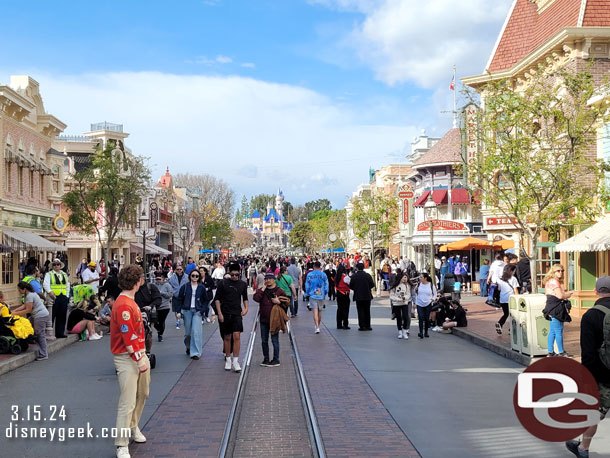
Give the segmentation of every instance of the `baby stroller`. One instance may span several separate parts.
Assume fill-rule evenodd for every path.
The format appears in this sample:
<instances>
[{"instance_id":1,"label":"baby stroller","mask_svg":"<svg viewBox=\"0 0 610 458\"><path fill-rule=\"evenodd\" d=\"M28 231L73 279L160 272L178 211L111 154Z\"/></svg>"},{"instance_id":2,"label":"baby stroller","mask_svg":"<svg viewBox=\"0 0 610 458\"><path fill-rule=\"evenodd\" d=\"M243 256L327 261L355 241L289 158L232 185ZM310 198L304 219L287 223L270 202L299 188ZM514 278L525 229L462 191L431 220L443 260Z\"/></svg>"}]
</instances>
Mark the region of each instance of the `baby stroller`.
<instances>
[{"instance_id":1,"label":"baby stroller","mask_svg":"<svg viewBox=\"0 0 610 458\"><path fill-rule=\"evenodd\" d=\"M27 350L29 345L29 341L34 335L33 327L28 319L15 315L9 315L8 309L2 311L2 315L0 318L0 354L10 353L14 355L17 355Z\"/></svg>"},{"instance_id":2,"label":"baby stroller","mask_svg":"<svg viewBox=\"0 0 610 458\"><path fill-rule=\"evenodd\" d=\"M145 343L146 353L149 359L151 369L154 369L156 365L156 355L151 353L152 341L153 333L152 329L154 321L154 319L151 307L143 307L141 310L145 335Z\"/></svg>"}]
</instances>

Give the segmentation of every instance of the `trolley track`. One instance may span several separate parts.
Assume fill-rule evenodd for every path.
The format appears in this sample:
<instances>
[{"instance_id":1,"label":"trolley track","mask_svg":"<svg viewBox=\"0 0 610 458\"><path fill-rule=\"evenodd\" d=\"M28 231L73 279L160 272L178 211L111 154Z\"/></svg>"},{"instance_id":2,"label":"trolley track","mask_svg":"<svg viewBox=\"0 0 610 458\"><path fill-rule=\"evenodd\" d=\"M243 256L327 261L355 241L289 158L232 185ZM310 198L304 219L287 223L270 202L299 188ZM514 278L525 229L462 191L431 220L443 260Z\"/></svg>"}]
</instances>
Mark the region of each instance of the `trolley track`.
<instances>
[{"instance_id":1,"label":"trolley track","mask_svg":"<svg viewBox=\"0 0 610 458\"><path fill-rule=\"evenodd\" d=\"M288 322L288 336L289 348L282 347L282 368L259 368L253 358L261 352L255 349L259 319L258 313L252 327L242 370L226 425L219 453L220 458L239 456L255 456L263 450L280 451L284 454L288 454L288 450L293 450L295 454L322 458L326 456L312 401L296 344L296 339ZM275 431L267 430L274 425L278 426ZM295 383L298 387L298 397L295 396ZM267 400L267 396L276 398Z\"/></svg>"}]
</instances>

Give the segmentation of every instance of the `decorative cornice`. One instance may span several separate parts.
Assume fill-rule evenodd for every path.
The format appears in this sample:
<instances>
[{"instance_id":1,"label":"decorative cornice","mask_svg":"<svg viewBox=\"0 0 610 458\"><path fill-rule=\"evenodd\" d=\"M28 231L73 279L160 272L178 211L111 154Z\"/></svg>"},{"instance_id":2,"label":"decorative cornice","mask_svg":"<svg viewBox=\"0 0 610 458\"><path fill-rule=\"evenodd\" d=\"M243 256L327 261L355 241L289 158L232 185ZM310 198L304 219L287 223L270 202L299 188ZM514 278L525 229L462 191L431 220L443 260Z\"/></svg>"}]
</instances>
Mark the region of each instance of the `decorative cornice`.
<instances>
[{"instance_id":1,"label":"decorative cornice","mask_svg":"<svg viewBox=\"0 0 610 458\"><path fill-rule=\"evenodd\" d=\"M35 106L34 104L8 86L0 86L0 112L4 113L8 116L20 122L34 110Z\"/></svg>"}]
</instances>

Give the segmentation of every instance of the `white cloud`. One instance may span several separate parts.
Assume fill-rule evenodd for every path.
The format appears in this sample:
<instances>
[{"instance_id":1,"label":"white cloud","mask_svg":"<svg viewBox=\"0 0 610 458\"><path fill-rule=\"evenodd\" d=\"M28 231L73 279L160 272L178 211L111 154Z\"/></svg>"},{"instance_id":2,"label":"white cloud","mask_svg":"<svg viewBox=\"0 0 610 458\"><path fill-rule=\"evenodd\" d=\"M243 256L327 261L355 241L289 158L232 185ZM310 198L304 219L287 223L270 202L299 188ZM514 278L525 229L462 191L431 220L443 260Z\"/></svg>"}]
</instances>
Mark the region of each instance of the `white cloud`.
<instances>
[{"instance_id":1,"label":"white cloud","mask_svg":"<svg viewBox=\"0 0 610 458\"><path fill-rule=\"evenodd\" d=\"M225 64L233 62L232 58L226 56L220 55L218 55L215 60L216 60L216 62L223 64Z\"/></svg>"},{"instance_id":2,"label":"white cloud","mask_svg":"<svg viewBox=\"0 0 610 458\"><path fill-rule=\"evenodd\" d=\"M359 183L368 180L368 166L379 167L389 162L389 154L401 149L419 130L415 127L370 124L363 121L361 113L366 111L367 119L374 118L375 107L353 107L342 105L314 91L300 87L266 82L250 78L168 74L153 72L123 72L119 73L72 75L32 74L39 82L46 110L68 124L67 134L79 134L89 130L89 123L105 120L122 124L130 136L125 143L138 154L150 157L154 178L160 176L168 165L171 172L209 173L226 179L239 195L275 191L279 185L286 189L297 188L286 196L290 202L299 203L318 198L327 198L340 207Z\"/></svg>"},{"instance_id":3,"label":"white cloud","mask_svg":"<svg viewBox=\"0 0 610 458\"><path fill-rule=\"evenodd\" d=\"M218 64L227 64L233 62L232 58L222 55L218 55L214 58L210 58L206 56L199 56L194 60L188 60L185 62L191 64L193 63L201 65L210 66L214 66Z\"/></svg>"},{"instance_id":4,"label":"white cloud","mask_svg":"<svg viewBox=\"0 0 610 458\"><path fill-rule=\"evenodd\" d=\"M390 85L413 81L421 87L432 88L445 83L448 87L452 74L452 65L457 64L459 75L478 74L482 72L507 13L512 0L462 0L458 2L454 0L370 0L308 0L313 3L342 10L354 10L363 13L365 17L339 45L351 48L358 54L362 61L373 69L377 78Z\"/></svg>"},{"instance_id":5,"label":"white cloud","mask_svg":"<svg viewBox=\"0 0 610 458\"><path fill-rule=\"evenodd\" d=\"M246 62L241 64L241 67L254 69L256 67L254 63L250 62Z\"/></svg>"}]
</instances>

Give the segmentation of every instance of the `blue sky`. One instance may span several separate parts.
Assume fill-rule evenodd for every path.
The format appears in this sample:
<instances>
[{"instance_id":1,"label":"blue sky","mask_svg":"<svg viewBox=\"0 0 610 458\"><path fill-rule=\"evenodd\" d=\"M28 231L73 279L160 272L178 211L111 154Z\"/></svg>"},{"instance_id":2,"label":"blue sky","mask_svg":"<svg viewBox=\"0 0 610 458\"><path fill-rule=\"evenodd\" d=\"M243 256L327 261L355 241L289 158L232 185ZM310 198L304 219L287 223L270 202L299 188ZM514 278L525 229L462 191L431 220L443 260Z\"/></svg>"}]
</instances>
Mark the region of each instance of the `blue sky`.
<instances>
[{"instance_id":1,"label":"blue sky","mask_svg":"<svg viewBox=\"0 0 610 458\"><path fill-rule=\"evenodd\" d=\"M78 134L88 130L89 123L104 120L122 123L131 135L127 144L137 153L150 157L155 177L168 166L172 172L208 173L223 177L239 196L271 192L279 185L294 204L327 196L340 209L356 186L367 179L368 169L397 161L421 128L440 136L451 126L451 116L440 111L451 109L450 83L453 63L457 65L459 75L482 73L511 1L464 0L459 4L449 0L199 0L173 2L125 0L98 2L62 1L3 4L4 36L20 37L1 49L0 83L8 83L9 75L27 73L40 82L46 109L69 125L65 133Z\"/></svg>"}]
</instances>

